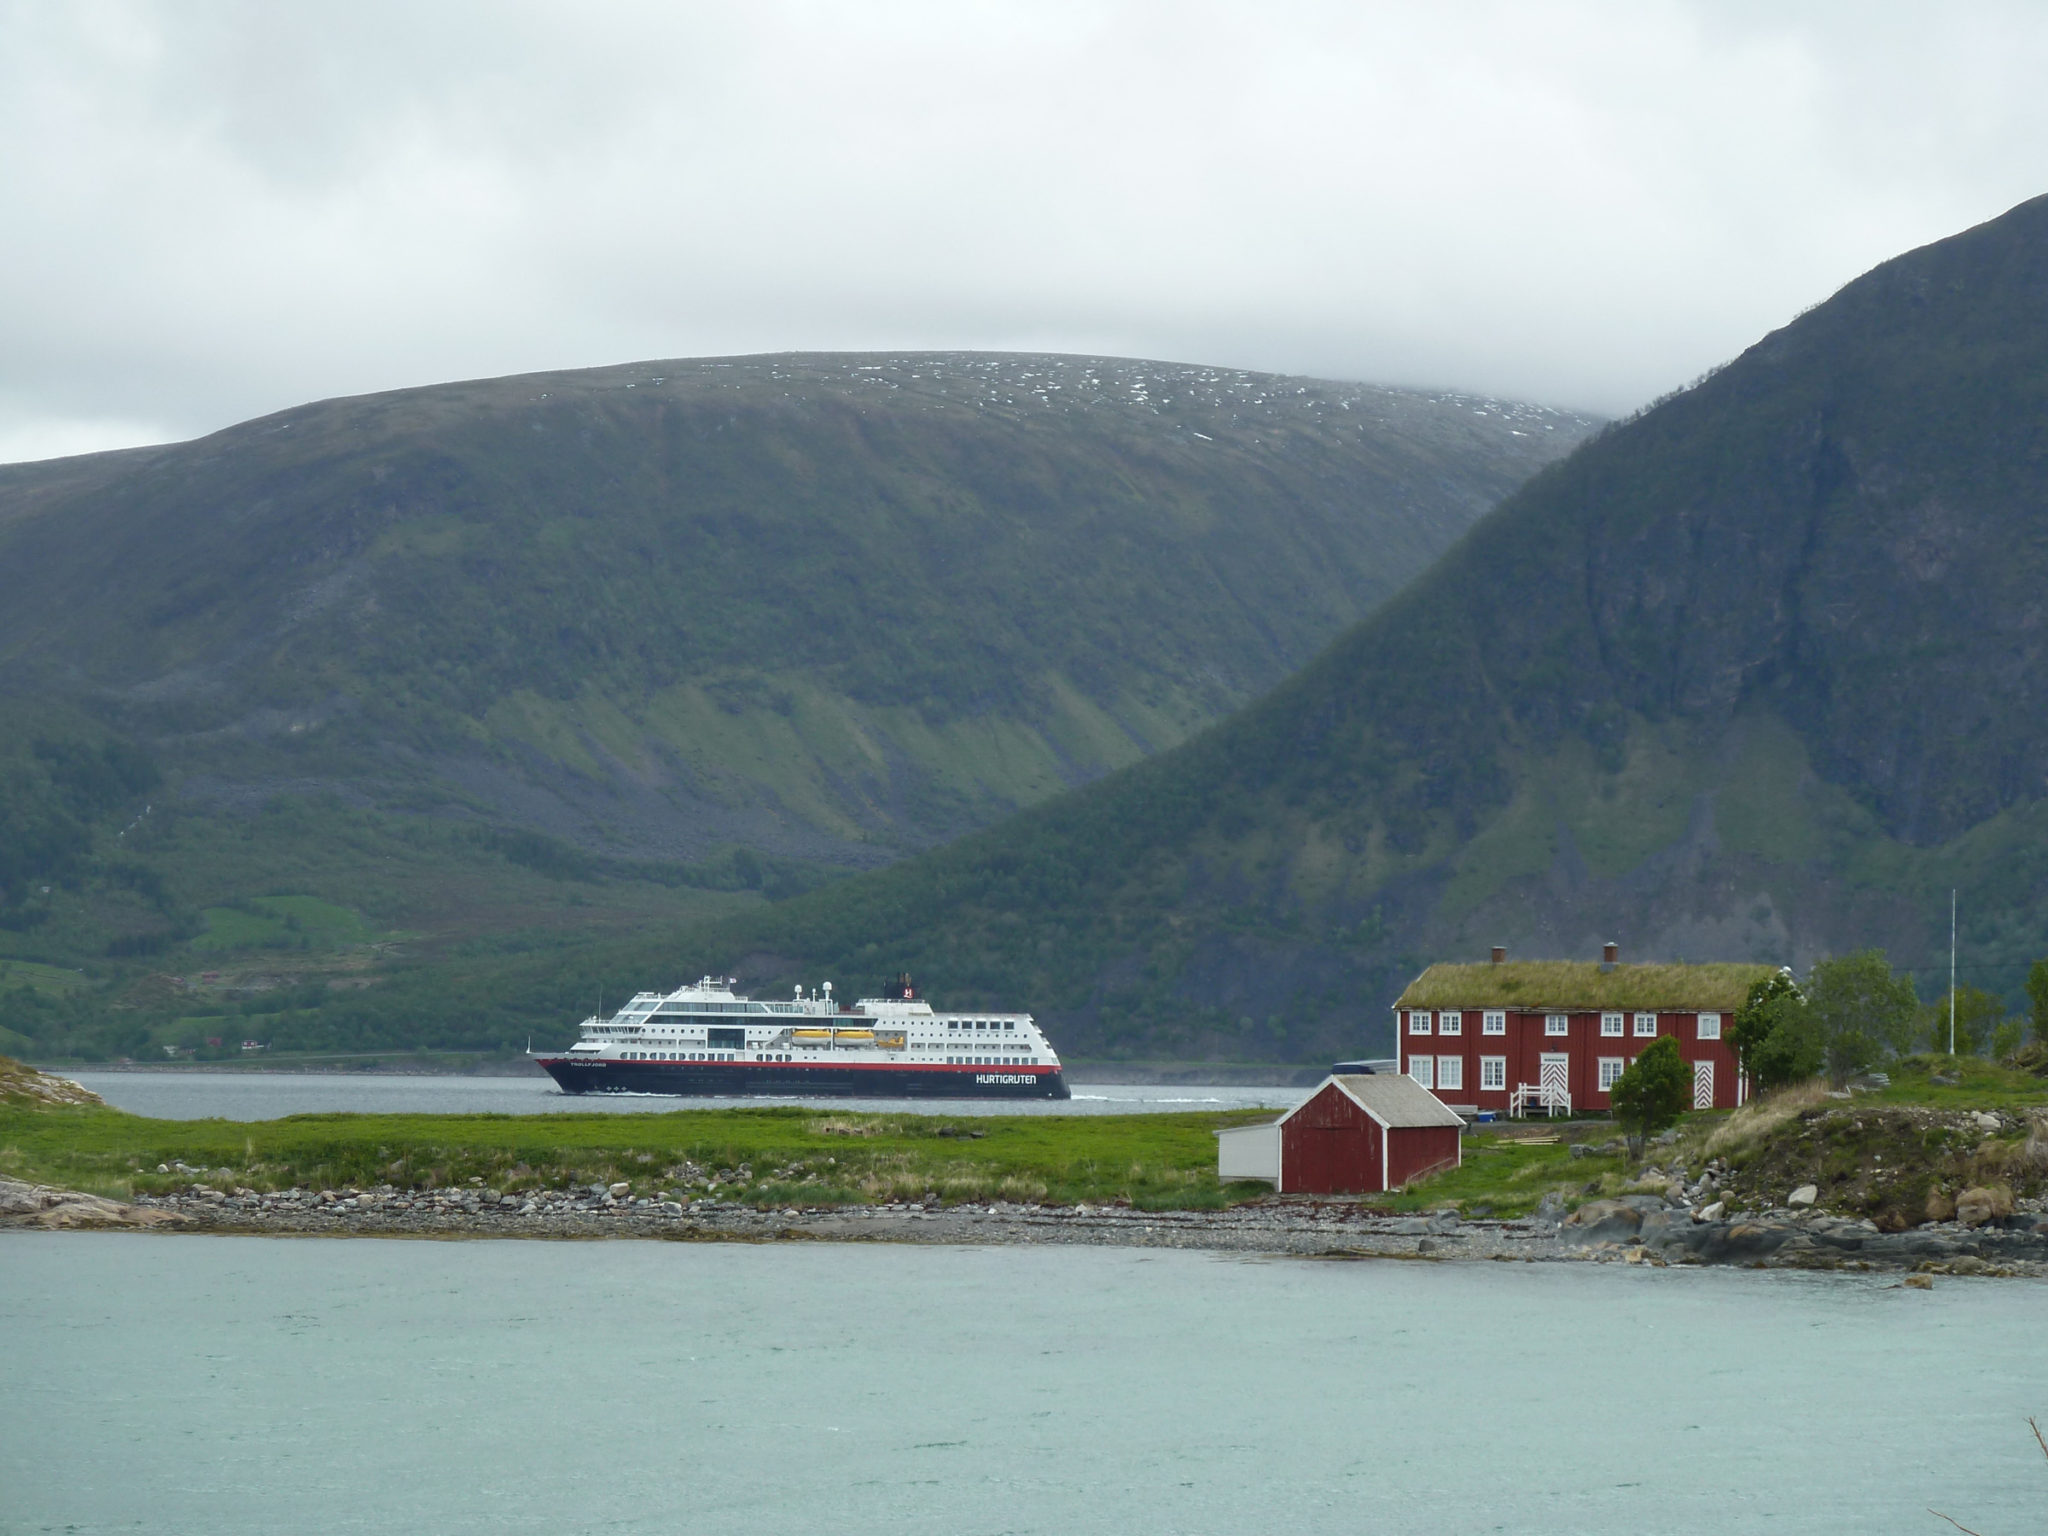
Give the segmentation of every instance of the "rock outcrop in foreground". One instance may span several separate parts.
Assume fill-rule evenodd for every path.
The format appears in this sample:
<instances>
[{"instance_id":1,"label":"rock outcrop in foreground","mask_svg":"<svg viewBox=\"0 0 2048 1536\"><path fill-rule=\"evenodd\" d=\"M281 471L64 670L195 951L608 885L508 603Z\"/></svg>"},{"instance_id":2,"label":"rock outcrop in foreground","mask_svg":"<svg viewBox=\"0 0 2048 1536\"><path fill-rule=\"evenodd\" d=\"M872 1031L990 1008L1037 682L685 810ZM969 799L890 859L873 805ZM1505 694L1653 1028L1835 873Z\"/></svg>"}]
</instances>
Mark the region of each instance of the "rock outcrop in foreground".
<instances>
[{"instance_id":1,"label":"rock outcrop in foreground","mask_svg":"<svg viewBox=\"0 0 2048 1536\"><path fill-rule=\"evenodd\" d=\"M188 1220L176 1212L124 1203L89 1194L0 1178L0 1227L25 1227L45 1229L123 1229L188 1226Z\"/></svg>"},{"instance_id":2,"label":"rock outcrop in foreground","mask_svg":"<svg viewBox=\"0 0 2048 1536\"><path fill-rule=\"evenodd\" d=\"M58 1106L103 1105L102 1097L74 1081L46 1073L6 1056L0 1056L0 1104L37 1104Z\"/></svg>"}]
</instances>

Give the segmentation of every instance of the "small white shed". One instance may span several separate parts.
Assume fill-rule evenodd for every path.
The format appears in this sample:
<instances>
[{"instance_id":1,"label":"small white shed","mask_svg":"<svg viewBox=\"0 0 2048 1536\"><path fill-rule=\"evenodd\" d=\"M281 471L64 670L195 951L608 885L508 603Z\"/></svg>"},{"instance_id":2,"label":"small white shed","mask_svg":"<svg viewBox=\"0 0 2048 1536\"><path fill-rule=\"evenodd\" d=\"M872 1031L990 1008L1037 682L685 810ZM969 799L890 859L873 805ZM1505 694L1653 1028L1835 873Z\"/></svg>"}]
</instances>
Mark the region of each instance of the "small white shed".
<instances>
[{"instance_id":1,"label":"small white shed","mask_svg":"<svg viewBox=\"0 0 2048 1536\"><path fill-rule=\"evenodd\" d=\"M1280 1175L1281 1150L1281 1126L1277 1121L1222 1129L1214 1133L1218 1139L1218 1176L1220 1181L1255 1179L1278 1184Z\"/></svg>"}]
</instances>

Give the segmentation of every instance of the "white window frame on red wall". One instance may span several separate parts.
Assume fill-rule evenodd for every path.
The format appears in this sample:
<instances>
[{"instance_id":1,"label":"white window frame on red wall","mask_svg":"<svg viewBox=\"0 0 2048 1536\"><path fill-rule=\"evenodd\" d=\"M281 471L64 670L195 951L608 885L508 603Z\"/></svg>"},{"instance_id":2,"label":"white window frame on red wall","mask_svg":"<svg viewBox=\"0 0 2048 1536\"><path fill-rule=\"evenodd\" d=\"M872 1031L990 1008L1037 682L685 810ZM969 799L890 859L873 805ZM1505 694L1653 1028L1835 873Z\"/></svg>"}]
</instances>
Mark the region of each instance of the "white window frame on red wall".
<instances>
[{"instance_id":1,"label":"white window frame on red wall","mask_svg":"<svg viewBox=\"0 0 2048 1536\"><path fill-rule=\"evenodd\" d=\"M1657 1015L1653 1013L1638 1012L1634 1015L1633 1028L1634 1036L1640 1038L1654 1038L1657 1034Z\"/></svg>"},{"instance_id":2,"label":"white window frame on red wall","mask_svg":"<svg viewBox=\"0 0 2048 1536\"><path fill-rule=\"evenodd\" d=\"M1619 1012L1602 1012L1600 1030L1601 1037L1621 1037L1624 1033L1625 1015Z\"/></svg>"},{"instance_id":3,"label":"white window frame on red wall","mask_svg":"<svg viewBox=\"0 0 2048 1536\"><path fill-rule=\"evenodd\" d=\"M1506 1087L1506 1056L1481 1056L1480 1060L1480 1091L1504 1091Z\"/></svg>"},{"instance_id":4,"label":"white window frame on red wall","mask_svg":"<svg viewBox=\"0 0 2048 1536\"><path fill-rule=\"evenodd\" d=\"M1427 1036L1431 1034L1431 1013L1427 1010L1410 1010L1408 1017L1409 1025L1408 1034L1415 1036Z\"/></svg>"},{"instance_id":5,"label":"white window frame on red wall","mask_svg":"<svg viewBox=\"0 0 2048 1536\"><path fill-rule=\"evenodd\" d=\"M1722 1016L1719 1012L1702 1012L1697 1017L1697 1038L1701 1040L1717 1040L1721 1038Z\"/></svg>"},{"instance_id":6,"label":"white window frame on red wall","mask_svg":"<svg viewBox=\"0 0 2048 1536\"><path fill-rule=\"evenodd\" d=\"M1598 1084L1600 1092L1609 1092L1615 1082L1627 1068L1626 1058L1613 1058L1603 1057L1598 1059Z\"/></svg>"},{"instance_id":7,"label":"white window frame on red wall","mask_svg":"<svg viewBox=\"0 0 2048 1536\"><path fill-rule=\"evenodd\" d=\"M1488 1010L1483 1013L1482 1022L1482 1033L1486 1035L1506 1035L1506 1015L1504 1010Z\"/></svg>"},{"instance_id":8,"label":"white window frame on red wall","mask_svg":"<svg viewBox=\"0 0 2048 1536\"><path fill-rule=\"evenodd\" d=\"M1433 1073L1434 1057L1424 1055L1411 1055L1408 1074L1421 1086L1429 1090L1434 1088Z\"/></svg>"},{"instance_id":9,"label":"white window frame on red wall","mask_svg":"<svg viewBox=\"0 0 2048 1536\"><path fill-rule=\"evenodd\" d=\"M1545 1016L1545 1038L1564 1037L1569 1035L1569 1014L1553 1013Z\"/></svg>"},{"instance_id":10,"label":"white window frame on red wall","mask_svg":"<svg viewBox=\"0 0 2048 1536\"><path fill-rule=\"evenodd\" d=\"M1457 1036L1462 1034L1462 1012L1458 1010L1441 1010L1438 1016L1438 1034L1446 1036Z\"/></svg>"},{"instance_id":11,"label":"white window frame on red wall","mask_svg":"<svg viewBox=\"0 0 2048 1536\"><path fill-rule=\"evenodd\" d=\"M1462 1091L1462 1072L1463 1058L1458 1056L1438 1056L1435 1061L1436 1088L1443 1090Z\"/></svg>"}]
</instances>

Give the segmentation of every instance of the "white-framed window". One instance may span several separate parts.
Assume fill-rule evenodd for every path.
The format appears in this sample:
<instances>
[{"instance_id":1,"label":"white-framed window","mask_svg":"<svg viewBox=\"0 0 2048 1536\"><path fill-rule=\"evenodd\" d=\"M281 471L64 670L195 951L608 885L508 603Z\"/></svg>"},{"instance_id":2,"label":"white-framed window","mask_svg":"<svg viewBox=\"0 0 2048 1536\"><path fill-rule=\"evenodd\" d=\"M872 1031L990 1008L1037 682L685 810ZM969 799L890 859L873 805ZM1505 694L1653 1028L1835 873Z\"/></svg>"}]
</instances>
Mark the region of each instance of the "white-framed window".
<instances>
[{"instance_id":1,"label":"white-framed window","mask_svg":"<svg viewBox=\"0 0 2048 1536\"><path fill-rule=\"evenodd\" d=\"M1426 1010L1414 1010L1409 1013L1409 1031L1411 1035L1425 1036L1431 1034L1431 1013Z\"/></svg>"},{"instance_id":2,"label":"white-framed window","mask_svg":"<svg viewBox=\"0 0 2048 1536\"><path fill-rule=\"evenodd\" d=\"M1598 1086L1601 1092L1608 1092L1626 1069L1627 1063L1624 1058L1616 1058L1603 1057L1598 1059Z\"/></svg>"},{"instance_id":3,"label":"white-framed window","mask_svg":"<svg viewBox=\"0 0 2048 1536\"><path fill-rule=\"evenodd\" d=\"M1600 1034L1604 1037L1621 1037L1624 1033L1624 1015L1619 1012L1604 1012L1601 1016Z\"/></svg>"},{"instance_id":4,"label":"white-framed window","mask_svg":"<svg viewBox=\"0 0 2048 1536\"><path fill-rule=\"evenodd\" d=\"M1635 1037L1654 1038L1657 1033L1657 1017L1656 1013L1638 1012L1633 1016L1633 1033Z\"/></svg>"},{"instance_id":5,"label":"white-framed window","mask_svg":"<svg viewBox=\"0 0 2048 1536\"><path fill-rule=\"evenodd\" d=\"M1481 1056L1480 1061L1480 1089L1485 1090L1505 1090L1506 1060L1505 1056Z\"/></svg>"},{"instance_id":6,"label":"white-framed window","mask_svg":"<svg viewBox=\"0 0 2048 1536\"><path fill-rule=\"evenodd\" d=\"M1546 1014L1545 1023L1545 1035L1551 1037L1566 1036L1569 1032L1569 1016L1561 1013Z\"/></svg>"},{"instance_id":7,"label":"white-framed window","mask_svg":"<svg viewBox=\"0 0 2048 1536\"><path fill-rule=\"evenodd\" d=\"M1438 1056L1436 1060L1436 1088L1444 1090L1462 1090L1462 1057L1454 1056Z\"/></svg>"},{"instance_id":8,"label":"white-framed window","mask_svg":"<svg viewBox=\"0 0 2048 1536\"><path fill-rule=\"evenodd\" d=\"M1504 1010L1488 1010L1483 1013L1482 1024L1482 1032L1486 1035L1501 1036L1506 1034L1506 1016Z\"/></svg>"},{"instance_id":9,"label":"white-framed window","mask_svg":"<svg viewBox=\"0 0 2048 1536\"><path fill-rule=\"evenodd\" d=\"M1455 1010L1444 1010L1438 1013L1438 1034L1448 1036L1456 1036L1462 1034L1462 1012Z\"/></svg>"},{"instance_id":10,"label":"white-framed window","mask_svg":"<svg viewBox=\"0 0 2048 1536\"><path fill-rule=\"evenodd\" d=\"M1722 1015L1718 1013L1702 1012L1698 1016L1697 1038L1701 1040L1717 1040L1721 1038Z\"/></svg>"},{"instance_id":11,"label":"white-framed window","mask_svg":"<svg viewBox=\"0 0 2048 1536\"><path fill-rule=\"evenodd\" d=\"M1433 1073L1434 1058L1422 1055L1414 1055L1410 1057L1409 1074L1417 1083L1426 1088L1434 1088Z\"/></svg>"}]
</instances>

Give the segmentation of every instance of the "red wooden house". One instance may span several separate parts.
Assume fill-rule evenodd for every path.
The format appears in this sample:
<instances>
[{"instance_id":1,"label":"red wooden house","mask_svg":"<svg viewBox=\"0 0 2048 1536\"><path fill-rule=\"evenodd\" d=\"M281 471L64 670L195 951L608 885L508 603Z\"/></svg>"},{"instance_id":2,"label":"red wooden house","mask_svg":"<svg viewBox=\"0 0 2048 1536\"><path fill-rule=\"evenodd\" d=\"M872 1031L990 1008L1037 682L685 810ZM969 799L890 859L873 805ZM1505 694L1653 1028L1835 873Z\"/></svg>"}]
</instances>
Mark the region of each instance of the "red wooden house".
<instances>
[{"instance_id":1,"label":"red wooden house","mask_svg":"<svg viewBox=\"0 0 2048 1536\"><path fill-rule=\"evenodd\" d=\"M1220 1179L1266 1178L1284 1193L1373 1193L1399 1188L1420 1175L1460 1163L1463 1120L1408 1076L1390 1075L1334 1075L1279 1121L1218 1131Z\"/></svg>"},{"instance_id":2,"label":"red wooden house","mask_svg":"<svg viewBox=\"0 0 2048 1536\"><path fill-rule=\"evenodd\" d=\"M1727 1026L1755 981L1774 974L1774 967L1757 964L1619 964L1615 945L1608 944L1602 962L1509 962L1498 948L1490 964L1437 964L1418 975L1395 1004L1398 1053L1402 1071L1449 1106L1504 1113L1602 1111L1610 1107L1609 1088L1641 1050L1660 1036L1672 1036L1692 1070L1695 1108L1733 1108L1742 1099L1736 1058L1725 1038Z\"/></svg>"}]
</instances>

